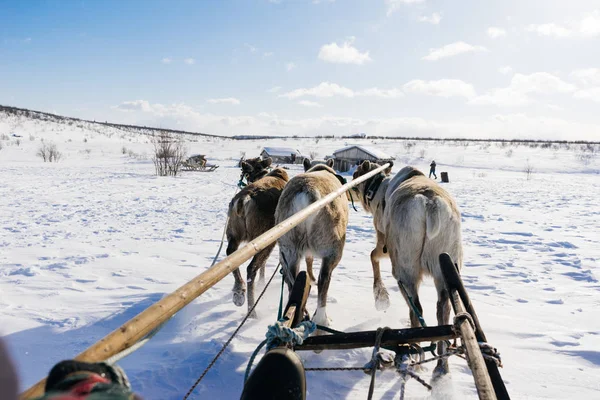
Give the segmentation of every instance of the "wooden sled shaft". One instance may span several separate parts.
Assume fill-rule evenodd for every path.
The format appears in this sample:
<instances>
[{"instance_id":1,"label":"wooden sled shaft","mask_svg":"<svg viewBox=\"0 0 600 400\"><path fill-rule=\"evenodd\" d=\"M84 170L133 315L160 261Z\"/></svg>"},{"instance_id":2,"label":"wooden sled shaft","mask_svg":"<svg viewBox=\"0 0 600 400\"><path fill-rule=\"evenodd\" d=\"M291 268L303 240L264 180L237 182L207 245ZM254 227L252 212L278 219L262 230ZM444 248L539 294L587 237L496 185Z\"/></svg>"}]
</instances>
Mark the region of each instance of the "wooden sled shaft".
<instances>
[{"instance_id":1,"label":"wooden sled shaft","mask_svg":"<svg viewBox=\"0 0 600 400\"><path fill-rule=\"evenodd\" d=\"M448 289L451 295L451 291L454 290L457 292L466 312L471 316L475 325L475 335L478 342L487 342L486 336L482 328L475 310L466 290L457 268L451 258L447 253L443 253L439 257L441 269ZM486 359L485 363L488 373L493 385L495 394L498 400L511 400L499 371L498 366L493 360ZM452 305L456 314L457 311L454 300Z\"/></svg>"}]
</instances>

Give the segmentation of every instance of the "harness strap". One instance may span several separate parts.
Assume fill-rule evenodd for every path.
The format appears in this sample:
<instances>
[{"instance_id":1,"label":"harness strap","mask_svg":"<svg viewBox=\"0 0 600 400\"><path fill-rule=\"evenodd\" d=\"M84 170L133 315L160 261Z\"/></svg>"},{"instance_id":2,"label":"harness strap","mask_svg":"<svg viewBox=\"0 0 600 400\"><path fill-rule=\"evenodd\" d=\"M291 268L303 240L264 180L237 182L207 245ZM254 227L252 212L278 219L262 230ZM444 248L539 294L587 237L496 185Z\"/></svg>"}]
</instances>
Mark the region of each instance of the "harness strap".
<instances>
[{"instance_id":1,"label":"harness strap","mask_svg":"<svg viewBox=\"0 0 600 400\"><path fill-rule=\"evenodd\" d=\"M364 204L365 202L368 206L375 196L385 176L385 175L381 173L376 175L368 180L365 185L365 190L363 194Z\"/></svg>"}]
</instances>

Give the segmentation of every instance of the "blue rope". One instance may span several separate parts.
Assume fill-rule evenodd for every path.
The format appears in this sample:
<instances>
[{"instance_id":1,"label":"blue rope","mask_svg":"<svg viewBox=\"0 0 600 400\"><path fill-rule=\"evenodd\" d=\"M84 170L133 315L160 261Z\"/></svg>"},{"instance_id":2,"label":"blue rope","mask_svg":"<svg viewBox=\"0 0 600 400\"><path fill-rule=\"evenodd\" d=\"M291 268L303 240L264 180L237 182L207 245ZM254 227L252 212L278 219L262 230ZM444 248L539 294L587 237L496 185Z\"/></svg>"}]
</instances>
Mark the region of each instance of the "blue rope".
<instances>
[{"instance_id":1,"label":"blue rope","mask_svg":"<svg viewBox=\"0 0 600 400\"><path fill-rule=\"evenodd\" d=\"M412 297L408 295L408 293L405 288L401 281L398 281L403 292L408 300L410 307L417 317L422 327L427 327L426 323L423 317L414 303Z\"/></svg>"},{"instance_id":2,"label":"blue rope","mask_svg":"<svg viewBox=\"0 0 600 400\"><path fill-rule=\"evenodd\" d=\"M283 317L282 312L283 314L283 300L284 282L285 280L283 274L283 268L281 268L280 271L281 277L282 275L281 289L279 305L278 315L277 319L279 320Z\"/></svg>"},{"instance_id":3,"label":"blue rope","mask_svg":"<svg viewBox=\"0 0 600 400\"><path fill-rule=\"evenodd\" d=\"M275 324L269 326L266 335L266 339L261 342L250 357L245 373L244 382L246 382L250 374L251 369L255 359L258 354L265 345L267 346L267 351L271 349L279 346L285 343L289 343L293 345L301 345L308 336L316 330L317 326L313 321L303 321L294 329L283 326L281 319Z\"/></svg>"},{"instance_id":4,"label":"blue rope","mask_svg":"<svg viewBox=\"0 0 600 400\"><path fill-rule=\"evenodd\" d=\"M254 360L262 348L266 345L268 339L264 339L255 350L251 356L248 363L245 373L244 379L244 383L246 382L250 374L251 368L254 362Z\"/></svg>"},{"instance_id":5,"label":"blue rope","mask_svg":"<svg viewBox=\"0 0 600 400\"><path fill-rule=\"evenodd\" d=\"M266 334L267 340L267 350L269 350L280 345L288 343L294 345L302 345L304 339L316 330L316 324L311 321L304 321L297 325L297 327L293 329L285 326L279 320L276 324L269 326Z\"/></svg>"}]
</instances>

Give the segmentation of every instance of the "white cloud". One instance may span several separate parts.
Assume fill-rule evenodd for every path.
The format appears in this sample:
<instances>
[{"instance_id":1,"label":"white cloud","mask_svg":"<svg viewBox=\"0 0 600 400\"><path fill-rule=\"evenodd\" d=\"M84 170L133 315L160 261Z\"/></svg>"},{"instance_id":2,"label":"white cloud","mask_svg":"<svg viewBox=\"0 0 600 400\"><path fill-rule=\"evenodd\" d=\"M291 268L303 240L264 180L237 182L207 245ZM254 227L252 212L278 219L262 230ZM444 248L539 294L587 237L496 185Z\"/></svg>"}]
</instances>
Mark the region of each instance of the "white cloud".
<instances>
[{"instance_id":1,"label":"white cloud","mask_svg":"<svg viewBox=\"0 0 600 400\"><path fill-rule=\"evenodd\" d=\"M287 63L286 64L286 70L289 71L290 71L296 68L297 67L295 63L293 62L289 62Z\"/></svg>"},{"instance_id":2,"label":"white cloud","mask_svg":"<svg viewBox=\"0 0 600 400\"><path fill-rule=\"evenodd\" d=\"M355 38L352 37L340 46L334 42L322 46L317 57L325 62L334 63L354 64L361 65L367 62L372 61L368 51L362 53L356 48L352 46Z\"/></svg>"},{"instance_id":3,"label":"white cloud","mask_svg":"<svg viewBox=\"0 0 600 400\"><path fill-rule=\"evenodd\" d=\"M498 68L498 72L499 72L504 75L507 75L512 73L513 72L513 68L512 67L507 65L508 66L503 66Z\"/></svg>"},{"instance_id":4,"label":"white cloud","mask_svg":"<svg viewBox=\"0 0 600 400\"><path fill-rule=\"evenodd\" d=\"M240 104L240 100L236 99L238 98L228 97L230 98L222 98L208 99L207 102L213 104L225 104L238 105Z\"/></svg>"},{"instance_id":5,"label":"white cloud","mask_svg":"<svg viewBox=\"0 0 600 400\"><path fill-rule=\"evenodd\" d=\"M529 75L515 74L511 82L510 87L523 93L537 93L541 94L564 93L568 93L574 91L575 87L571 84L565 82L556 76L546 72L537 72Z\"/></svg>"},{"instance_id":6,"label":"white cloud","mask_svg":"<svg viewBox=\"0 0 600 400\"><path fill-rule=\"evenodd\" d=\"M195 64L195 59L191 58L187 58L184 60L184 64L185 63L189 65L191 65Z\"/></svg>"},{"instance_id":7,"label":"white cloud","mask_svg":"<svg viewBox=\"0 0 600 400\"><path fill-rule=\"evenodd\" d=\"M318 86L311 88L302 88L296 89L290 92L279 95L279 97L284 97L290 99L294 99L307 96L320 97L331 97L335 96L350 97L354 97L354 91L348 88L346 88L334 83L322 82Z\"/></svg>"},{"instance_id":8,"label":"white cloud","mask_svg":"<svg viewBox=\"0 0 600 400\"><path fill-rule=\"evenodd\" d=\"M440 59L454 56L465 53L474 52L486 52L488 51L485 47L476 45L472 45L461 41L459 41L444 46L440 48L432 48L427 56L422 57L423 60L434 61L440 60Z\"/></svg>"},{"instance_id":9,"label":"white cloud","mask_svg":"<svg viewBox=\"0 0 600 400\"><path fill-rule=\"evenodd\" d=\"M164 58L162 58L161 61L163 64L170 64L172 61L172 59L167 57Z\"/></svg>"},{"instance_id":10,"label":"white cloud","mask_svg":"<svg viewBox=\"0 0 600 400\"><path fill-rule=\"evenodd\" d=\"M266 91L270 93L275 93L279 92L282 88L281 86L275 86L271 88Z\"/></svg>"},{"instance_id":11,"label":"white cloud","mask_svg":"<svg viewBox=\"0 0 600 400\"><path fill-rule=\"evenodd\" d=\"M582 20L579 25L579 33L585 37L595 37L600 35L600 10L596 10L587 14Z\"/></svg>"},{"instance_id":12,"label":"white cloud","mask_svg":"<svg viewBox=\"0 0 600 400\"><path fill-rule=\"evenodd\" d=\"M270 57L274 55L274 53L272 52L264 52L263 55L263 57Z\"/></svg>"},{"instance_id":13,"label":"white cloud","mask_svg":"<svg viewBox=\"0 0 600 400\"><path fill-rule=\"evenodd\" d=\"M302 100L298 102L298 104L307 107L319 107L317 108L323 107L322 105L316 102L306 100Z\"/></svg>"},{"instance_id":14,"label":"white cloud","mask_svg":"<svg viewBox=\"0 0 600 400\"><path fill-rule=\"evenodd\" d=\"M555 37L560 38L568 37L573 35L573 31L571 29L558 25L554 23L548 23L544 24L532 24L527 27L527 31L531 32L535 32L541 36L551 36Z\"/></svg>"},{"instance_id":15,"label":"white cloud","mask_svg":"<svg viewBox=\"0 0 600 400\"><path fill-rule=\"evenodd\" d=\"M381 89L374 87L375 88L370 88L360 91L356 93L357 96L376 97L387 98L389 99L394 98L398 98L404 96L404 93L399 89L394 88L390 89Z\"/></svg>"},{"instance_id":16,"label":"white cloud","mask_svg":"<svg viewBox=\"0 0 600 400\"><path fill-rule=\"evenodd\" d=\"M153 104L145 100L136 100L134 101L126 101L116 106L110 107L113 109L129 113L139 112L152 114L158 117L175 116L187 116L194 112L192 108L182 103L179 104L165 105L157 103Z\"/></svg>"},{"instance_id":17,"label":"white cloud","mask_svg":"<svg viewBox=\"0 0 600 400\"><path fill-rule=\"evenodd\" d=\"M423 22L430 23L435 25L439 24L442 18L441 14L436 12L435 12L429 16L422 16L417 19L421 22Z\"/></svg>"},{"instance_id":18,"label":"white cloud","mask_svg":"<svg viewBox=\"0 0 600 400\"><path fill-rule=\"evenodd\" d=\"M389 16L400 9L403 5L408 5L420 3L422 3L426 0L385 0L385 4L387 5L387 16Z\"/></svg>"},{"instance_id":19,"label":"white cloud","mask_svg":"<svg viewBox=\"0 0 600 400\"><path fill-rule=\"evenodd\" d=\"M360 91L355 91L346 87L341 86L337 84L328 82L321 82L320 84L312 88L301 88L279 95L281 97L292 99L309 96L322 98L338 96L343 97L350 98L362 96L363 97L375 97L386 98L388 99L400 97L404 95L400 89L380 89L376 87L367 89Z\"/></svg>"},{"instance_id":20,"label":"white cloud","mask_svg":"<svg viewBox=\"0 0 600 400\"><path fill-rule=\"evenodd\" d=\"M250 44L246 43L243 45L252 53L258 52L257 51L258 49L254 46Z\"/></svg>"},{"instance_id":21,"label":"white cloud","mask_svg":"<svg viewBox=\"0 0 600 400\"><path fill-rule=\"evenodd\" d=\"M585 85L600 85L600 68L586 68L584 69L579 69L575 70L569 75L573 78Z\"/></svg>"},{"instance_id":22,"label":"white cloud","mask_svg":"<svg viewBox=\"0 0 600 400\"><path fill-rule=\"evenodd\" d=\"M538 24L531 24L525 30L536 33L540 36L546 36L558 38L566 38L570 37L585 38L592 38L600 36L600 10L594 10L594 11L584 14L580 20L573 20L563 24L552 23Z\"/></svg>"},{"instance_id":23,"label":"white cloud","mask_svg":"<svg viewBox=\"0 0 600 400\"><path fill-rule=\"evenodd\" d=\"M494 27L490 27L487 29L487 33L490 38L494 39L506 36L507 33L505 29Z\"/></svg>"},{"instance_id":24,"label":"white cloud","mask_svg":"<svg viewBox=\"0 0 600 400\"><path fill-rule=\"evenodd\" d=\"M505 88L494 89L484 95L478 96L470 100L468 104L479 105L492 105L509 107L514 106L524 106L533 103L533 99L529 96L532 94L540 94L547 95L561 93L570 93L576 90L574 85L570 84L551 74L546 72L538 72L527 75L517 73L514 75L509 86Z\"/></svg>"},{"instance_id":25,"label":"white cloud","mask_svg":"<svg viewBox=\"0 0 600 400\"><path fill-rule=\"evenodd\" d=\"M327 116L316 118L294 119L285 119L271 113L261 113L256 116L241 115L231 116L208 114L201 114L185 104L163 105L150 103L144 100L138 100L123 103L112 108L116 110L126 110L130 112L119 114L121 123L139 124L225 135L254 134L287 135L313 135L325 132L336 135L346 134L357 131L366 132L370 135L384 135L438 137L495 138L523 138L557 140L596 140L600 135L600 125L583 123L552 117L529 116L523 113L499 114L482 117L452 117L448 119L427 119L416 117L384 118L371 118L367 119Z\"/></svg>"},{"instance_id":26,"label":"white cloud","mask_svg":"<svg viewBox=\"0 0 600 400\"><path fill-rule=\"evenodd\" d=\"M597 102L600 102L600 87L592 87L594 88L584 89L580 90L574 93L574 97L580 99L589 100Z\"/></svg>"},{"instance_id":27,"label":"white cloud","mask_svg":"<svg viewBox=\"0 0 600 400\"><path fill-rule=\"evenodd\" d=\"M440 80L431 81L417 80L411 80L403 86L404 91L408 93L421 94L443 97L459 97L472 98L477 95L473 86L461 80L451 79L442 79Z\"/></svg>"}]
</instances>

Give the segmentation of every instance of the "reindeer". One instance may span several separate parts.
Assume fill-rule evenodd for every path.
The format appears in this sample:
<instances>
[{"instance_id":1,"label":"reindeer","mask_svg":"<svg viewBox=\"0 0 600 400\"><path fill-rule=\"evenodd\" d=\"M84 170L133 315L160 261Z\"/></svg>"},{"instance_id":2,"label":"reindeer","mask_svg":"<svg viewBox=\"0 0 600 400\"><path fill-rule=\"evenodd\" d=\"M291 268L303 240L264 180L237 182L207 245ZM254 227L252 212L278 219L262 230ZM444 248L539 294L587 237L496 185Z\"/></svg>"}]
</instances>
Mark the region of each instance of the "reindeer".
<instances>
[{"instance_id":1,"label":"reindeer","mask_svg":"<svg viewBox=\"0 0 600 400\"><path fill-rule=\"evenodd\" d=\"M331 159L325 160L312 160L308 158L304 158L303 163L304 171L306 172L311 168L317 165L319 165L323 164L333 168L334 162L334 160L330 158Z\"/></svg>"},{"instance_id":2,"label":"reindeer","mask_svg":"<svg viewBox=\"0 0 600 400\"><path fill-rule=\"evenodd\" d=\"M403 168L392 178L390 177L391 167L358 185L357 190L364 209L373 215L373 221L376 232L377 242L375 249L370 253L374 277L374 293L377 310L389 308L389 295L381 280L379 259L389 255L392 265L392 272L409 307L411 327L420 327L418 317L410 306L411 300L421 315L423 311L417 292L425 274L433 277L437 293L437 321L439 325L448 324L450 312L449 292L446 290L439 262L439 255L444 252L448 253L461 269L463 254L461 240L461 214L453 198L440 186L415 168L408 166ZM365 160L355 172L353 178L359 177L380 166ZM439 360L433 375L438 376L448 372L447 360ZM439 341L438 346L439 355L445 351L445 343Z\"/></svg>"},{"instance_id":3,"label":"reindeer","mask_svg":"<svg viewBox=\"0 0 600 400\"><path fill-rule=\"evenodd\" d=\"M284 278L290 291L298 272L300 260L305 257L310 277L314 256L321 258L322 262L318 280L318 306L313 318L314 323L329 327L329 320L326 312L327 294L331 278L331 274L341 259L345 242L348 214L346 195L341 195L332 202L308 218L279 239L280 260L284 271ZM326 165L318 165L309 169L306 173L300 174L291 179L284 189L275 212L275 222L279 223L313 203L340 188L342 184L333 169Z\"/></svg>"},{"instance_id":4,"label":"reindeer","mask_svg":"<svg viewBox=\"0 0 600 400\"><path fill-rule=\"evenodd\" d=\"M289 178L287 172L280 168L275 168L270 172L266 171L272 162L270 158L263 160L258 158L242 161L242 178L246 178L249 184L236 194L229 204L228 219L226 230L228 245L226 252L228 256L238 249L241 243L251 241L274 226L274 213L282 191ZM266 262L273 249L275 244L265 248L254 256L247 268L248 294L248 311L255 304L254 289L254 283L257 271L261 271L261 280L264 281L264 270ZM246 286L238 267L233 273L235 280L233 291L233 301L235 305L242 306L245 301ZM250 317L257 317L254 311Z\"/></svg>"}]
</instances>

